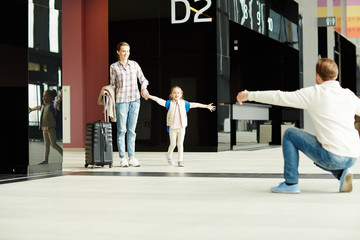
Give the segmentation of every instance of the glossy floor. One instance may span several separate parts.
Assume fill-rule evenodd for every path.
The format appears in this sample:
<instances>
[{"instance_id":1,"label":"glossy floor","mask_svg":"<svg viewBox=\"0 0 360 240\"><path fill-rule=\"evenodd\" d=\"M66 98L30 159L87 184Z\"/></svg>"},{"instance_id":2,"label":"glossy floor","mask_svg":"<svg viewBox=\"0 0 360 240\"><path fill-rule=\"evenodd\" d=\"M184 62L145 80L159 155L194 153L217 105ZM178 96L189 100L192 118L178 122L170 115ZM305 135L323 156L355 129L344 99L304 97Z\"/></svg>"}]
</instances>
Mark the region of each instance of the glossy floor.
<instances>
[{"instance_id":1,"label":"glossy floor","mask_svg":"<svg viewBox=\"0 0 360 240\"><path fill-rule=\"evenodd\" d=\"M358 239L360 235L360 163L356 164L352 169L354 173L354 189L352 193L338 193L339 182L329 174L314 166L308 158L301 154L300 175L301 194L271 194L269 188L281 182L283 163L280 147L251 151L241 151L210 153L184 153L185 168L168 166L163 152L138 152L137 157L143 166L136 168L120 168L118 154L114 153L114 168L102 167L84 168L84 151L68 150L64 153L64 175L45 178L37 177L32 180L4 184L0 184L0 240L59 239L124 239L128 240L157 239L181 240L198 239L240 239L249 240L253 239L322 240Z\"/></svg>"}]
</instances>

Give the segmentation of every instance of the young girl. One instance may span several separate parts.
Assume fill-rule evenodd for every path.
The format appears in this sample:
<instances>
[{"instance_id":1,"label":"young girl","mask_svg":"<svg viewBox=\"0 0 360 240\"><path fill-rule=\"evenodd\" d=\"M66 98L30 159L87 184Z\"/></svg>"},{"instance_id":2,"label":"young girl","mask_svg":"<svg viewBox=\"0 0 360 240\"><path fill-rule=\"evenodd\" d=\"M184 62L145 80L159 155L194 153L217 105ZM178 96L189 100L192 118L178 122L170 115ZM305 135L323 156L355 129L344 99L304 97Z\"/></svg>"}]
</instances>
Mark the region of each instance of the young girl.
<instances>
[{"instance_id":1,"label":"young girl","mask_svg":"<svg viewBox=\"0 0 360 240\"><path fill-rule=\"evenodd\" d=\"M184 167L183 156L183 145L185 134L185 129L187 125L187 113L189 109L194 108L208 108L211 112L215 110L215 106L212 106L212 103L207 105L203 104L185 101L183 98L183 92L181 88L177 86L175 86L171 89L169 97L170 99L166 101L160 98L153 96L149 95L149 98L164 107L168 110L167 117L167 126L169 134L170 140L170 145L168 149L168 153L166 155L169 164L174 165L172 157L176 144L178 149L178 167Z\"/></svg>"},{"instance_id":2,"label":"young girl","mask_svg":"<svg viewBox=\"0 0 360 240\"><path fill-rule=\"evenodd\" d=\"M43 95L43 105L34 107L29 109L29 113L35 110L41 110L40 125L41 130L42 128L45 147L44 159L40 164L48 164L50 149L50 145L62 155L63 155L63 150L56 142L56 120L55 115L58 107L61 101L61 92L60 92L58 101L53 102L57 95L56 90L46 90Z\"/></svg>"}]
</instances>

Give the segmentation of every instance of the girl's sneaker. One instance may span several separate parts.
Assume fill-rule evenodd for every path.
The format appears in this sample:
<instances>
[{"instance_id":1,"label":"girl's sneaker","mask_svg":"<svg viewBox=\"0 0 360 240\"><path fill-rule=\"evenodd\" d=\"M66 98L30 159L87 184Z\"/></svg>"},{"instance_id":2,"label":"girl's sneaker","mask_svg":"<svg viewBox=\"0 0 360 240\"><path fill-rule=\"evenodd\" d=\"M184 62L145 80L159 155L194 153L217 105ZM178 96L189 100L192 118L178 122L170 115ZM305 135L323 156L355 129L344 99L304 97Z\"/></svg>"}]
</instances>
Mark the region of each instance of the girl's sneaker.
<instances>
[{"instance_id":1,"label":"girl's sneaker","mask_svg":"<svg viewBox=\"0 0 360 240\"><path fill-rule=\"evenodd\" d=\"M38 165L48 164L48 160L43 160L45 161L40 162Z\"/></svg>"},{"instance_id":2,"label":"girl's sneaker","mask_svg":"<svg viewBox=\"0 0 360 240\"><path fill-rule=\"evenodd\" d=\"M174 166L174 163L171 158L169 158L168 154L165 154L165 156L169 165Z\"/></svg>"},{"instance_id":3,"label":"girl's sneaker","mask_svg":"<svg viewBox=\"0 0 360 240\"><path fill-rule=\"evenodd\" d=\"M184 162L183 161L179 161L178 163L178 167L184 167Z\"/></svg>"}]
</instances>

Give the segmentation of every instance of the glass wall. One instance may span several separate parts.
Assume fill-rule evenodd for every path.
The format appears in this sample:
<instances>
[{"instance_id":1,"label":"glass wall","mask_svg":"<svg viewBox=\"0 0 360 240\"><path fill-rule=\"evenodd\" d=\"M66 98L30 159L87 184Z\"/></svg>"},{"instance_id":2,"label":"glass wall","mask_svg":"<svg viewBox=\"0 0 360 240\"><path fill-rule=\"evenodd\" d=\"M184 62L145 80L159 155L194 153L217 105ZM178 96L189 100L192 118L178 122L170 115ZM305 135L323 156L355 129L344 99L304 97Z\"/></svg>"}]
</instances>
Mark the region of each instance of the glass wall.
<instances>
[{"instance_id":1,"label":"glass wall","mask_svg":"<svg viewBox=\"0 0 360 240\"><path fill-rule=\"evenodd\" d=\"M29 107L28 126L29 152L29 174L45 172L62 170L62 107L61 94L62 82L61 78L62 74L61 41L61 20L62 16L61 7L61 0L28 0L28 47L29 51L28 64L28 103Z\"/></svg>"}]
</instances>

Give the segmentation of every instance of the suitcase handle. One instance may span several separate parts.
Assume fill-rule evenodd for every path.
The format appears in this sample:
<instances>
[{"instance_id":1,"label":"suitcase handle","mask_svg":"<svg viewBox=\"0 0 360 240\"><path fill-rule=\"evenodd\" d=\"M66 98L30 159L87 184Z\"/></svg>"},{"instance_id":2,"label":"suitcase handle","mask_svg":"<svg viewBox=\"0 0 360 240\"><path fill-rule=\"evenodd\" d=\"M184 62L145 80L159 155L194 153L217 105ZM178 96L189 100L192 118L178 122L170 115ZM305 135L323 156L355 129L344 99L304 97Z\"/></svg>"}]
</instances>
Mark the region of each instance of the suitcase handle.
<instances>
[{"instance_id":1,"label":"suitcase handle","mask_svg":"<svg viewBox=\"0 0 360 240\"><path fill-rule=\"evenodd\" d=\"M104 151L105 152L107 152L108 148L108 142L106 141L107 137L107 135L106 128L102 125L104 124L100 123L101 129L102 141L103 139L102 143Z\"/></svg>"},{"instance_id":2,"label":"suitcase handle","mask_svg":"<svg viewBox=\"0 0 360 240\"><path fill-rule=\"evenodd\" d=\"M105 95L104 97L103 95L104 107L104 121L107 122L109 121L108 117L109 118L108 112L109 104L109 100L107 95Z\"/></svg>"}]
</instances>

